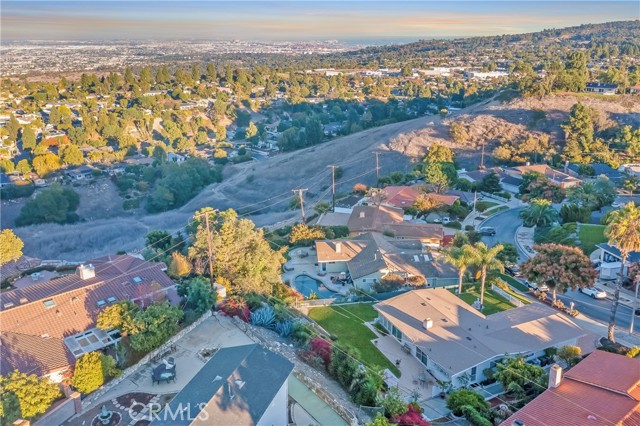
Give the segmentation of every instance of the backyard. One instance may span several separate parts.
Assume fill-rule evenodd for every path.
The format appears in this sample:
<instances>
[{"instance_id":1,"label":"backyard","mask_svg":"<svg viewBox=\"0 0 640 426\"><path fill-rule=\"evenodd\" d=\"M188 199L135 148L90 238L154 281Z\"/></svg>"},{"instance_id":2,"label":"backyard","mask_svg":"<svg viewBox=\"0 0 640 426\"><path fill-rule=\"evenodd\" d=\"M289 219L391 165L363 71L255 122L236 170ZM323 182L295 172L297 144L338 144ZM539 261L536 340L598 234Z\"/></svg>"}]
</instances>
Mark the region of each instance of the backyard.
<instances>
[{"instance_id":1,"label":"backyard","mask_svg":"<svg viewBox=\"0 0 640 426\"><path fill-rule=\"evenodd\" d=\"M503 297L486 287L484 297L484 310L482 314L489 315L516 307ZM465 287L462 294L458 296L471 306L480 296L480 285L472 285L474 286ZM453 294L457 292L452 289Z\"/></svg>"},{"instance_id":2,"label":"backyard","mask_svg":"<svg viewBox=\"0 0 640 426\"><path fill-rule=\"evenodd\" d=\"M328 332L336 337L338 343L348 345L358 350L360 360L366 365L375 369L383 369L387 368L400 378L400 371L392 362L383 355L371 341L377 337L364 323L373 321L377 317L377 313L370 304L353 304L351 305L336 305L314 308L309 311L309 317L315 321Z\"/></svg>"},{"instance_id":3,"label":"backyard","mask_svg":"<svg viewBox=\"0 0 640 426\"><path fill-rule=\"evenodd\" d=\"M580 247L586 255L590 255L596 248L596 244L608 242L604 234L605 226L603 225L579 224L577 232L581 243Z\"/></svg>"}]
</instances>

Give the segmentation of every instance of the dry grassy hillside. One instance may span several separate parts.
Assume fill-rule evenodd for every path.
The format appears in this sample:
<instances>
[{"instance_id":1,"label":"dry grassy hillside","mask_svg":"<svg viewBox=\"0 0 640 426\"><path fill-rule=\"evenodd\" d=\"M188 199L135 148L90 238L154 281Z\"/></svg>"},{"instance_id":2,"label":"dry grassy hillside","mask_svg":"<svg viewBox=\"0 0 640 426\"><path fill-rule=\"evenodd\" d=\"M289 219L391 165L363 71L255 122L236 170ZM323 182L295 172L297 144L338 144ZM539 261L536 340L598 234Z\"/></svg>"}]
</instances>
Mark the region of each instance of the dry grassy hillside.
<instances>
[{"instance_id":1,"label":"dry grassy hillside","mask_svg":"<svg viewBox=\"0 0 640 426\"><path fill-rule=\"evenodd\" d=\"M72 225L41 225L17 229L17 233L25 240L25 253L37 257L82 260L123 250L136 250L142 247L145 233L155 229L179 230L198 208L209 206L223 209L232 207L251 216L258 226L270 225L299 216L299 211L288 210L293 188L306 188L305 201L308 208L316 201L330 198L330 172L327 166L333 164L342 166L345 175L337 182L339 192L346 192L357 182L372 184L375 180L375 157L371 151L380 150L381 176L397 170L405 172L411 169L411 162L423 156L430 144L445 143L458 151L458 161L462 167L475 168L479 163L479 147L486 142L488 155L492 144L501 137L515 138L527 132L548 132L558 142L561 138L560 124L566 120L570 108L577 100L576 95L557 95L541 98L518 99L508 102L492 101L470 107L444 119L437 116L425 117L372 129L337 139L314 147L261 160L226 167L223 182L206 188L188 204L177 210L156 215L99 218ZM601 112L602 127L614 122L640 125L640 97L581 97L583 102ZM471 140L463 146L453 144L449 135L449 126L452 121L465 123Z\"/></svg>"}]
</instances>

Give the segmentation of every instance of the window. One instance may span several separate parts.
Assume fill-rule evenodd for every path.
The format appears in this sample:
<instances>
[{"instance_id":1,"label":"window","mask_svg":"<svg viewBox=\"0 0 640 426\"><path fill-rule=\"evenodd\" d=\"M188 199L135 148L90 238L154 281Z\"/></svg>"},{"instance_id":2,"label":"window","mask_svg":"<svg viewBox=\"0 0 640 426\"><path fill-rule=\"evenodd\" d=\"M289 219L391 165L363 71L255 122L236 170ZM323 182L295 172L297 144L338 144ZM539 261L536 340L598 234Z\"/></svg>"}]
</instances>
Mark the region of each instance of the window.
<instances>
[{"instance_id":1,"label":"window","mask_svg":"<svg viewBox=\"0 0 640 426\"><path fill-rule=\"evenodd\" d=\"M44 301L43 300L43 305L48 309L53 307L57 305L53 299L49 299Z\"/></svg>"},{"instance_id":2,"label":"window","mask_svg":"<svg viewBox=\"0 0 640 426\"><path fill-rule=\"evenodd\" d=\"M426 366L428 366L428 357L420 348L416 348L416 357Z\"/></svg>"},{"instance_id":3,"label":"window","mask_svg":"<svg viewBox=\"0 0 640 426\"><path fill-rule=\"evenodd\" d=\"M133 278L133 280L135 283L139 283L142 282L142 278L138 276L137 276Z\"/></svg>"},{"instance_id":4,"label":"window","mask_svg":"<svg viewBox=\"0 0 640 426\"><path fill-rule=\"evenodd\" d=\"M475 366L471 369L470 380L472 382L476 381L477 377L477 367Z\"/></svg>"},{"instance_id":5,"label":"window","mask_svg":"<svg viewBox=\"0 0 640 426\"><path fill-rule=\"evenodd\" d=\"M402 341L402 333L396 327L392 325L391 327L391 331L392 335L398 339L398 340Z\"/></svg>"}]
</instances>

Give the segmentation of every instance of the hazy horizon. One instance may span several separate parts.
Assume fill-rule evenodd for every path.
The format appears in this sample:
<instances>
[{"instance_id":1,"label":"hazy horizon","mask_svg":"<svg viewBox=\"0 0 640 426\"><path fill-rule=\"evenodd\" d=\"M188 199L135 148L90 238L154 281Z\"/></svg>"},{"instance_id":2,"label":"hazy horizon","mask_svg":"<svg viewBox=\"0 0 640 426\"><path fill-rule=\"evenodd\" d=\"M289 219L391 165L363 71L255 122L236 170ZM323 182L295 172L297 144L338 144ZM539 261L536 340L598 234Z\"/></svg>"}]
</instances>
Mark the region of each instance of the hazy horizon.
<instances>
[{"instance_id":1,"label":"hazy horizon","mask_svg":"<svg viewBox=\"0 0 640 426\"><path fill-rule=\"evenodd\" d=\"M532 1L362 2L307 1L271 2L259 1L213 2L137 1L131 2L9 1L2 2L1 37L3 41L38 40L92 41L135 40L232 40L255 41L309 41L336 40L349 43L372 44L387 42L404 43L421 39L471 37L522 33L594 23L638 19L638 1L556 1L538 2Z\"/></svg>"}]
</instances>

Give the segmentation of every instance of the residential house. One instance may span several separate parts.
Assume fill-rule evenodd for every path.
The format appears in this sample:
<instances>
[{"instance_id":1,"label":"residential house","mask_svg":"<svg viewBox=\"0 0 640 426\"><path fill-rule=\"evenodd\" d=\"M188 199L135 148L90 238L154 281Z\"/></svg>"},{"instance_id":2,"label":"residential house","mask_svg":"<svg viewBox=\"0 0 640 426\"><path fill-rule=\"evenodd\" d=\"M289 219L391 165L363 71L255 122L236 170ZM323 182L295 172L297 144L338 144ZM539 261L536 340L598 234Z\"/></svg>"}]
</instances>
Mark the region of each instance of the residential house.
<instances>
[{"instance_id":1,"label":"residential house","mask_svg":"<svg viewBox=\"0 0 640 426\"><path fill-rule=\"evenodd\" d=\"M596 179L600 176L604 176L608 178L611 182L617 185L621 183L625 176L619 171L604 163L592 163L587 165L593 169L593 174L588 175L584 175L580 173L580 168L581 164L573 163L567 167L567 174L578 178L589 179Z\"/></svg>"},{"instance_id":2,"label":"residential house","mask_svg":"<svg viewBox=\"0 0 640 426\"><path fill-rule=\"evenodd\" d=\"M640 94L640 83L639 83L635 85L630 87L629 89L629 93L632 94L636 94L634 95Z\"/></svg>"},{"instance_id":3,"label":"residential house","mask_svg":"<svg viewBox=\"0 0 640 426\"><path fill-rule=\"evenodd\" d=\"M505 191L515 194L519 192L519 186L521 182L521 177L516 177L506 172L505 169L498 167L483 169L472 171L459 171L459 179L463 179L473 183L479 184L489 173L496 173L499 178L501 187Z\"/></svg>"},{"instance_id":4,"label":"residential house","mask_svg":"<svg viewBox=\"0 0 640 426\"><path fill-rule=\"evenodd\" d=\"M619 170L632 176L639 177L640 177L640 164L625 164L621 166Z\"/></svg>"},{"instance_id":5,"label":"residential house","mask_svg":"<svg viewBox=\"0 0 640 426\"><path fill-rule=\"evenodd\" d=\"M75 169L67 170L65 173L68 177L74 180L83 180L92 176L93 172L96 170L88 166L81 166Z\"/></svg>"},{"instance_id":6,"label":"residential house","mask_svg":"<svg viewBox=\"0 0 640 426\"><path fill-rule=\"evenodd\" d=\"M481 382L486 378L483 370L494 367L505 356L524 355L528 361L544 355L544 348L579 345L585 354L592 351L597 337L583 330L567 316L545 305L534 303L486 316L469 305L449 290L437 288L412 291L373 305L378 312L378 322L409 352L417 358L436 379L450 383L456 388Z\"/></svg>"},{"instance_id":7,"label":"residential house","mask_svg":"<svg viewBox=\"0 0 640 426\"><path fill-rule=\"evenodd\" d=\"M442 258L440 254L426 251L423 245L419 240L399 239L395 240L386 238L380 234L372 233L367 233L349 240L319 240L315 243L319 272L343 273L347 280L352 282L355 288L368 291L385 276L389 274L399 275L405 279L410 280L416 277L430 286L438 286L451 285L457 283L457 272L447 263Z\"/></svg>"},{"instance_id":8,"label":"residential house","mask_svg":"<svg viewBox=\"0 0 640 426\"><path fill-rule=\"evenodd\" d=\"M417 184L413 186L388 186L382 189L385 195L385 197L383 204L393 207L402 208L407 208L413 205L420 194L424 194L424 193ZM454 195L449 195L430 193L429 196L443 204L449 206L453 205L455 201L459 199L459 197Z\"/></svg>"},{"instance_id":9,"label":"residential house","mask_svg":"<svg viewBox=\"0 0 640 426\"><path fill-rule=\"evenodd\" d=\"M580 186L581 180L566 173L556 170L545 164L540 164L538 165L532 165L518 166L506 169L505 172L516 179L522 180L522 176L528 173L537 173L546 177L552 185L555 185L565 189Z\"/></svg>"},{"instance_id":10,"label":"residential house","mask_svg":"<svg viewBox=\"0 0 640 426\"><path fill-rule=\"evenodd\" d=\"M582 426L603 425L636 426L640 424L640 359L597 350L569 370L564 373L558 365L554 365L550 371L548 389L504 421L500 426L544 426L553 425Z\"/></svg>"},{"instance_id":11,"label":"residential house","mask_svg":"<svg viewBox=\"0 0 640 426\"><path fill-rule=\"evenodd\" d=\"M594 93L606 95L615 95L617 90L617 86L618 85L614 84L595 82L586 83L585 91L589 93Z\"/></svg>"},{"instance_id":12,"label":"residential house","mask_svg":"<svg viewBox=\"0 0 640 426\"><path fill-rule=\"evenodd\" d=\"M620 270L622 258L619 249L615 246L604 243L597 244L597 246L600 250L600 255L599 259L601 263L598 267L601 279L610 280L617 279ZM631 263L640 262L640 252L630 252L625 267L626 269Z\"/></svg>"},{"instance_id":13,"label":"residential house","mask_svg":"<svg viewBox=\"0 0 640 426\"><path fill-rule=\"evenodd\" d=\"M286 425L290 423L288 414L288 378L293 370L294 365L284 357L256 344L219 349L215 354L192 379L151 422L151 426L190 426L213 425L259 426Z\"/></svg>"},{"instance_id":14,"label":"residential house","mask_svg":"<svg viewBox=\"0 0 640 426\"><path fill-rule=\"evenodd\" d=\"M174 282L165 274L166 266L162 263L153 263L128 255L100 257L78 267L75 273L47 281L37 282L23 288L2 292L0 296L0 322L2 326L0 333L0 374L6 374L15 369L25 372L49 377L54 381L61 381L62 373L75 363L76 359L85 353L102 349L115 343L120 337L117 330L105 331L96 327L97 317L104 307L121 300L131 300L143 306L168 296L177 300Z\"/></svg>"}]
</instances>

